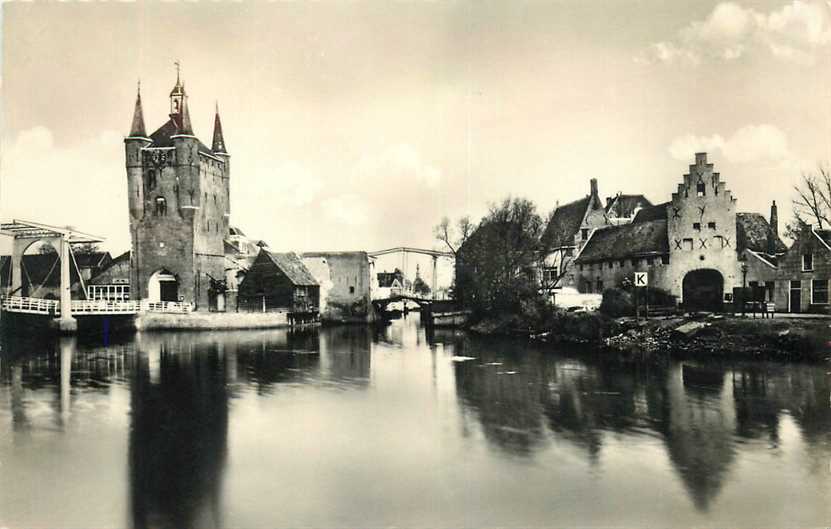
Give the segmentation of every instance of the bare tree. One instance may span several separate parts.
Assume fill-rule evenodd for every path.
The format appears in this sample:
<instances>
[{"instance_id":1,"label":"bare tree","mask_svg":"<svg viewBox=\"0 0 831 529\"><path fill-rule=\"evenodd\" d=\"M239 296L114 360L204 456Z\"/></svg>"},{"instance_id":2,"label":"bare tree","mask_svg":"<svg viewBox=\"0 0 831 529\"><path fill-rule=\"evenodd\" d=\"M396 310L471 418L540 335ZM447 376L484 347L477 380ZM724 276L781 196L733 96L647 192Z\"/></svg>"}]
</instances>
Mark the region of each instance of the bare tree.
<instances>
[{"instance_id":1,"label":"bare tree","mask_svg":"<svg viewBox=\"0 0 831 529\"><path fill-rule=\"evenodd\" d=\"M434 235L437 240L441 242L456 256L458 251L464 243L475 230L476 226L472 222L468 216L463 216L458 220L455 229L451 224L449 217L443 217L440 223L434 229Z\"/></svg>"},{"instance_id":2,"label":"bare tree","mask_svg":"<svg viewBox=\"0 0 831 529\"><path fill-rule=\"evenodd\" d=\"M786 228L788 235L792 237L796 233L806 224L815 224L817 228L822 229L831 225L831 171L828 166L820 165L816 173L803 173L801 184L794 186L797 198L793 200L794 217L791 223Z\"/></svg>"}]
</instances>

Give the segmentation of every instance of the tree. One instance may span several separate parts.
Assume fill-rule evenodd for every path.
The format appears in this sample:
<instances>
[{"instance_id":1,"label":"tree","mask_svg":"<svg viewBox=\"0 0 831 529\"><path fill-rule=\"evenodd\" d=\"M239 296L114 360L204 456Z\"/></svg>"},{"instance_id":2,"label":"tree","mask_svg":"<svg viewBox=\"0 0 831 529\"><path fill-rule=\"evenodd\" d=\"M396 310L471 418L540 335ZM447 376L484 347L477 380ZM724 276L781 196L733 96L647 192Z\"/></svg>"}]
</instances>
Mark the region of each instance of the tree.
<instances>
[{"instance_id":1,"label":"tree","mask_svg":"<svg viewBox=\"0 0 831 529\"><path fill-rule=\"evenodd\" d=\"M786 235L792 239L807 225L812 224L821 229L831 226L831 169L827 166L820 165L816 173L803 173L801 183L793 187L797 197L793 202L793 220L786 225Z\"/></svg>"},{"instance_id":2,"label":"tree","mask_svg":"<svg viewBox=\"0 0 831 529\"><path fill-rule=\"evenodd\" d=\"M458 220L455 229L451 224L449 217L443 217L440 223L434 229L434 235L436 239L443 243L454 256L457 256L458 251L465 242L476 229L475 223L474 225L468 216L463 216Z\"/></svg>"},{"instance_id":3,"label":"tree","mask_svg":"<svg viewBox=\"0 0 831 529\"><path fill-rule=\"evenodd\" d=\"M465 306L484 313L508 313L518 311L523 301L539 298L538 266L541 253L540 244L545 225L541 217L537 214L535 205L529 200L521 198L507 198L499 204L492 206L475 231L469 235L456 251L456 274L455 297Z\"/></svg>"}]
</instances>

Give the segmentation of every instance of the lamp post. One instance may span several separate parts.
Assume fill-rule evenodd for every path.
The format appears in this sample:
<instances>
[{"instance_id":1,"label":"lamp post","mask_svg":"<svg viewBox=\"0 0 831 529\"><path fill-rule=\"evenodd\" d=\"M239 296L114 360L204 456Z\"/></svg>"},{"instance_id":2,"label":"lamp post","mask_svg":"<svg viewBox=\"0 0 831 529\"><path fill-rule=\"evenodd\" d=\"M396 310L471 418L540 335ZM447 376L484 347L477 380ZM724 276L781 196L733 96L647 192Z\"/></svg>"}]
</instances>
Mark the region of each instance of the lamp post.
<instances>
[{"instance_id":1,"label":"lamp post","mask_svg":"<svg viewBox=\"0 0 831 529\"><path fill-rule=\"evenodd\" d=\"M742 291L741 301L742 305L742 317L745 318L745 307L746 299L745 301L746 291L746 278L748 270L748 267L746 263L742 263L741 270L743 278Z\"/></svg>"}]
</instances>

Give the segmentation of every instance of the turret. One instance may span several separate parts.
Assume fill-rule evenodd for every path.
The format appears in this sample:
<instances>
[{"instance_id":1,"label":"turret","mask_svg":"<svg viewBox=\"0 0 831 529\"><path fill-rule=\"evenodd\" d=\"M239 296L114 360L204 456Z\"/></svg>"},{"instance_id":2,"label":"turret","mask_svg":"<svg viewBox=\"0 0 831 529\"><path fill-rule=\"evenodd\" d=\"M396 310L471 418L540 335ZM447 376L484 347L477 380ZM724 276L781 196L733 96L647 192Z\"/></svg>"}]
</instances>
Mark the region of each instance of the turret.
<instances>
[{"instance_id":1,"label":"turret","mask_svg":"<svg viewBox=\"0 0 831 529\"><path fill-rule=\"evenodd\" d=\"M225 142L217 103L216 107L212 146L212 150L215 155L224 162L224 173L225 177L224 181L225 185L226 209L224 213L227 219L230 215L230 188L229 184L230 180L230 155L227 151Z\"/></svg>"},{"instance_id":2,"label":"turret","mask_svg":"<svg viewBox=\"0 0 831 529\"><path fill-rule=\"evenodd\" d=\"M170 94L171 110L170 118L176 124L176 134L171 136L175 152L175 166L178 190L176 194L178 203L176 206L183 217L191 218L201 203L201 195L199 175L199 141L193 132L189 113L187 96L177 70L177 82Z\"/></svg>"},{"instance_id":3,"label":"turret","mask_svg":"<svg viewBox=\"0 0 831 529\"><path fill-rule=\"evenodd\" d=\"M142 150L153 142L147 136L144 121L139 82L137 95L132 122L129 135L125 139L125 155L128 184L128 199L130 215L134 218L140 218L143 213L144 194L143 179Z\"/></svg>"}]
</instances>

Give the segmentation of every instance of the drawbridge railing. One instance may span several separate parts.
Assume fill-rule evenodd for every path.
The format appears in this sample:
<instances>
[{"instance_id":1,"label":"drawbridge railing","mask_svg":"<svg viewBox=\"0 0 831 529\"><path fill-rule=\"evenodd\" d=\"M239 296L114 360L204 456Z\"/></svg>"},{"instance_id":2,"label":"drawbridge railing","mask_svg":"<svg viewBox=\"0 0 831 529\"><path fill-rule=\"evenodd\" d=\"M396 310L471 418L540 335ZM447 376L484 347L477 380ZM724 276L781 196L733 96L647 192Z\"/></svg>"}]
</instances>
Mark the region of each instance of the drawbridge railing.
<instances>
[{"instance_id":1,"label":"drawbridge railing","mask_svg":"<svg viewBox=\"0 0 831 529\"><path fill-rule=\"evenodd\" d=\"M140 312L169 313L189 313L193 310L191 303L165 301L161 302L137 301L80 300L79 300L71 300L71 311L73 315L123 315L136 314ZM59 300L14 296L0 297L0 310L7 312L59 316L61 312Z\"/></svg>"}]
</instances>

